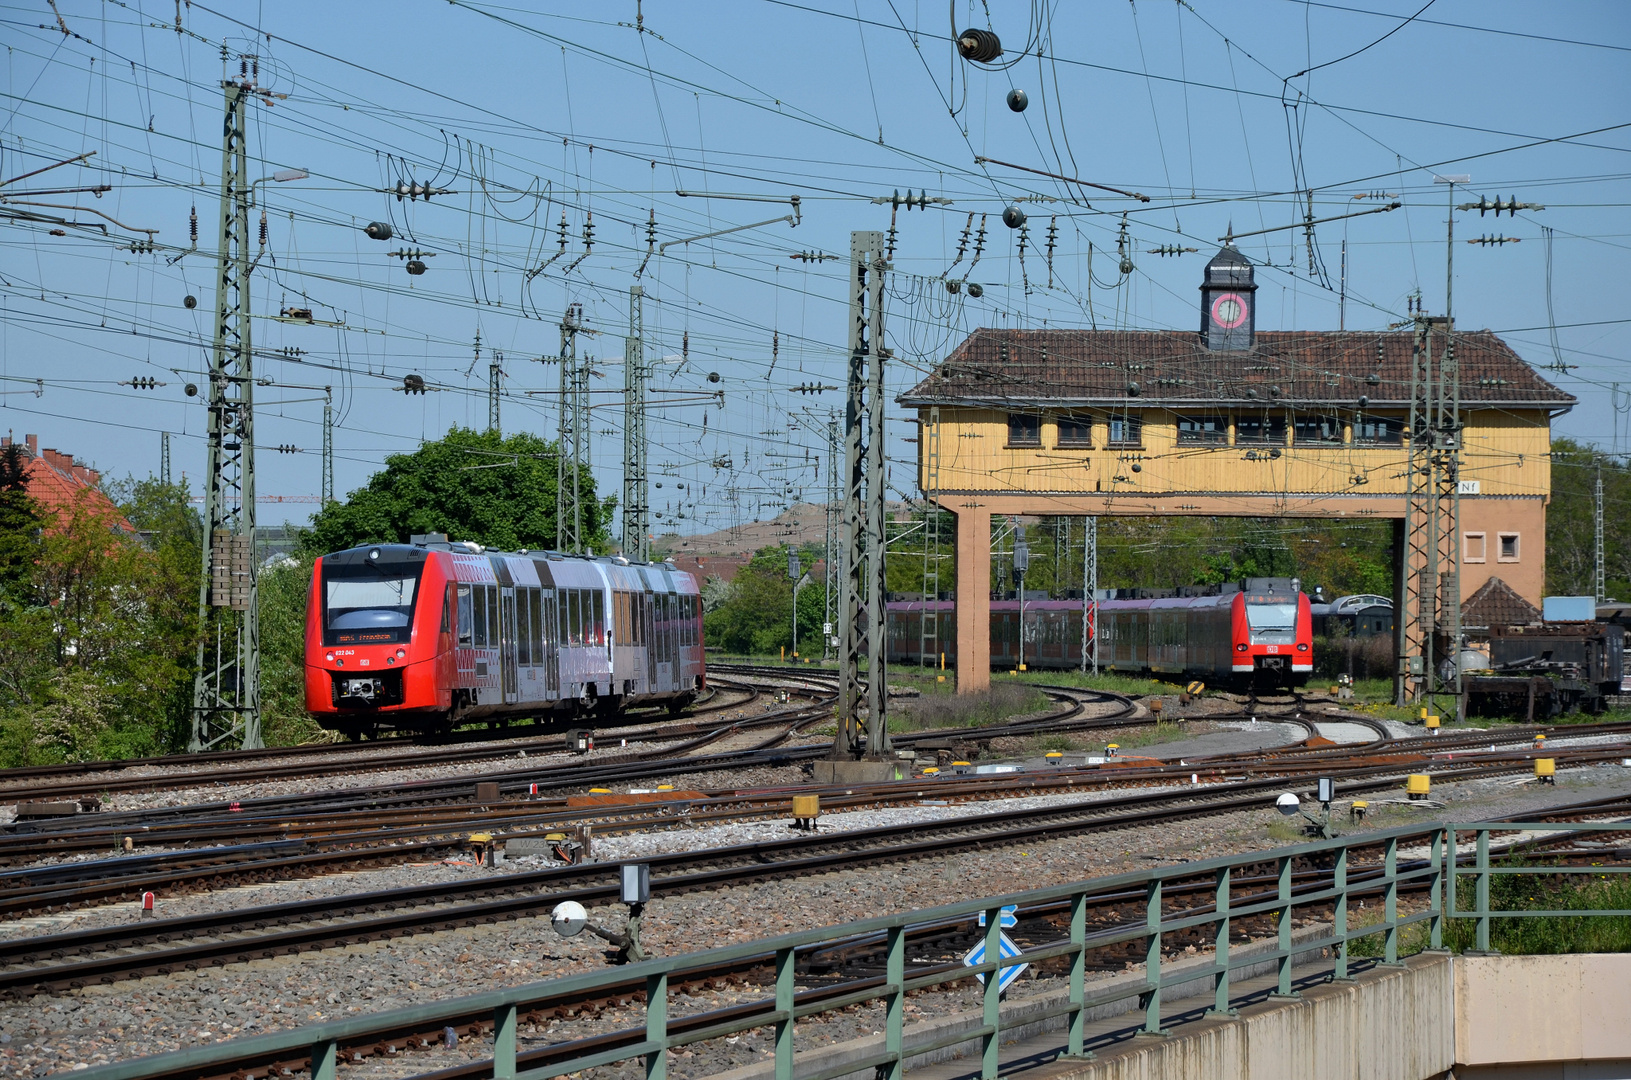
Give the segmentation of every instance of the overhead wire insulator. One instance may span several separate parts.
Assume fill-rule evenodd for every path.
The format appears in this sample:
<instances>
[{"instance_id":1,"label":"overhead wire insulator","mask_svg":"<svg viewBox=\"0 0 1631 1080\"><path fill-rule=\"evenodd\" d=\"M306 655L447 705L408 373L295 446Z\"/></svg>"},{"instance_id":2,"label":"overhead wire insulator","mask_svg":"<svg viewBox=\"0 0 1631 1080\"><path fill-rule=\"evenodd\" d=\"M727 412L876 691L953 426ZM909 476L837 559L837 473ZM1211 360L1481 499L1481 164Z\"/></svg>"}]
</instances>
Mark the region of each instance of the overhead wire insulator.
<instances>
[{"instance_id":1,"label":"overhead wire insulator","mask_svg":"<svg viewBox=\"0 0 1631 1080\"><path fill-rule=\"evenodd\" d=\"M1194 253L1199 250L1195 248L1176 245L1164 245L1151 249L1146 249L1146 253L1159 256L1177 256L1186 253Z\"/></svg>"},{"instance_id":2,"label":"overhead wire insulator","mask_svg":"<svg viewBox=\"0 0 1631 1080\"><path fill-rule=\"evenodd\" d=\"M290 454L299 453L301 449L291 444L280 444L276 446L277 452L281 453Z\"/></svg>"},{"instance_id":3,"label":"overhead wire insulator","mask_svg":"<svg viewBox=\"0 0 1631 1080\"><path fill-rule=\"evenodd\" d=\"M423 394L427 391L425 381L420 374L408 374L403 377L403 391L407 394Z\"/></svg>"},{"instance_id":4,"label":"overhead wire insulator","mask_svg":"<svg viewBox=\"0 0 1631 1080\"><path fill-rule=\"evenodd\" d=\"M827 261L838 260L840 256L820 252L808 251L800 251L790 255L789 258L795 260L818 263Z\"/></svg>"},{"instance_id":5,"label":"overhead wire insulator","mask_svg":"<svg viewBox=\"0 0 1631 1080\"><path fill-rule=\"evenodd\" d=\"M966 60L977 63L989 63L1004 55L999 36L992 31L972 28L959 33L955 44L961 56Z\"/></svg>"},{"instance_id":6,"label":"overhead wire insulator","mask_svg":"<svg viewBox=\"0 0 1631 1080\"><path fill-rule=\"evenodd\" d=\"M1497 246L1512 243L1522 242L1520 237L1507 237L1503 235L1486 235L1470 239L1466 243L1484 246Z\"/></svg>"},{"instance_id":7,"label":"overhead wire insulator","mask_svg":"<svg viewBox=\"0 0 1631 1080\"><path fill-rule=\"evenodd\" d=\"M268 238L268 225L267 216L265 210L263 209L260 216L259 225L259 246L264 249L266 247Z\"/></svg>"},{"instance_id":8,"label":"overhead wire insulator","mask_svg":"<svg viewBox=\"0 0 1631 1080\"><path fill-rule=\"evenodd\" d=\"M1053 259L1057 238L1057 216L1052 216L1050 220L1047 236L1046 253L1048 272L1048 288L1053 288Z\"/></svg>"},{"instance_id":9,"label":"overhead wire insulator","mask_svg":"<svg viewBox=\"0 0 1631 1080\"><path fill-rule=\"evenodd\" d=\"M190 241L193 247L197 247L198 237L198 218L196 205L193 205L190 212L189 227L189 231Z\"/></svg>"}]
</instances>

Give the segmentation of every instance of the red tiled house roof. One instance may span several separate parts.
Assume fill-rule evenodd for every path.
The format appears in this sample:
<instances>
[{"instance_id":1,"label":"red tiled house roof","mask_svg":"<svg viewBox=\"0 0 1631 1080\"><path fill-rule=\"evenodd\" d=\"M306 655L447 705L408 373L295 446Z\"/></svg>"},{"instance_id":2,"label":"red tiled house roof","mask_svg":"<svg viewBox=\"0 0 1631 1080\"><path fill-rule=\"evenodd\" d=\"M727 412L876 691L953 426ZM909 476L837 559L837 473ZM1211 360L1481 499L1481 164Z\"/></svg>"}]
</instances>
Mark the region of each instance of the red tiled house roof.
<instances>
[{"instance_id":1,"label":"red tiled house roof","mask_svg":"<svg viewBox=\"0 0 1631 1080\"><path fill-rule=\"evenodd\" d=\"M37 435L26 435L26 450L30 458L26 474L26 492L48 514L53 515L80 509L87 510L99 517L106 517L114 528L129 532L134 529L100 487L100 473L78 462L71 456L50 448L39 449ZM11 445L10 436L0 437L0 447Z\"/></svg>"}]
</instances>

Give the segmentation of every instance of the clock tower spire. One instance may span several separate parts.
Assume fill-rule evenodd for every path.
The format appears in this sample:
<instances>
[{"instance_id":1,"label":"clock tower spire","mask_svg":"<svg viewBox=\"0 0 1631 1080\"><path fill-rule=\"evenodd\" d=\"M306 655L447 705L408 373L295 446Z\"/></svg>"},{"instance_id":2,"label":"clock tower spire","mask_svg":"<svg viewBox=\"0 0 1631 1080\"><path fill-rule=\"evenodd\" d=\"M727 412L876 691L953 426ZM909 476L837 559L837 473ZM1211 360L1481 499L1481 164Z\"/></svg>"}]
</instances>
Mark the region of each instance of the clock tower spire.
<instances>
[{"instance_id":1,"label":"clock tower spire","mask_svg":"<svg viewBox=\"0 0 1631 1080\"><path fill-rule=\"evenodd\" d=\"M1206 266L1201 287L1201 336L1204 347L1211 351L1246 351L1254 348L1255 326L1255 286L1253 266L1231 242L1227 242Z\"/></svg>"}]
</instances>

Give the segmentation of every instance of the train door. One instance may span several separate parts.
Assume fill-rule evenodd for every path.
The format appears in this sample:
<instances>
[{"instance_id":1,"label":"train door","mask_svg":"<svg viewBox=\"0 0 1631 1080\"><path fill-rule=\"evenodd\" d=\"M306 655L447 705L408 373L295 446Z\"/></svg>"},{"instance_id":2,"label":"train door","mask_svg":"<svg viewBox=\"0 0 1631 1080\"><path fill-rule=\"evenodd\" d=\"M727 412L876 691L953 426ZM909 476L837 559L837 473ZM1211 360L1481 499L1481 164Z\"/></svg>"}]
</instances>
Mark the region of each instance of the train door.
<instances>
[{"instance_id":1,"label":"train door","mask_svg":"<svg viewBox=\"0 0 1631 1080\"><path fill-rule=\"evenodd\" d=\"M545 689L551 700L558 699L560 695L559 631L557 599L557 589L542 589L542 600L543 664L545 671Z\"/></svg>"},{"instance_id":2,"label":"train door","mask_svg":"<svg viewBox=\"0 0 1631 1080\"><path fill-rule=\"evenodd\" d=\"M648 591L639 594L640 604L639 617L642 621L642 627L647 665L647 683L649 691L656 692L658 671L657 665L659 644L656 635L655 602L656 595Z\"/></svg>"},{"instance_id":3,"label":"train door","mask_svg":"<svg viewBox=\"0 0 1631 1080\"><path fill-rule=\"evenodd\" d=\"M503 694L505 703L516 703L518 695L516 591L514 587L501 587L500 592L500 662Z\"/></svg>"}]
</instances>

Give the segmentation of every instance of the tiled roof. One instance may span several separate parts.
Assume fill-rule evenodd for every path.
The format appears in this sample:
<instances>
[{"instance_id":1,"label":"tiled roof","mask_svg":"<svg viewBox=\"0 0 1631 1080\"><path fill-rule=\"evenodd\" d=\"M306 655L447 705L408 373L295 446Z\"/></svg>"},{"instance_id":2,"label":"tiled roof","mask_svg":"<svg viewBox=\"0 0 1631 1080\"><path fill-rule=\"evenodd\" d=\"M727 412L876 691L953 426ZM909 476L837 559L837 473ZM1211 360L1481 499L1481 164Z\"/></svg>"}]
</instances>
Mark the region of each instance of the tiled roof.
<instances>
[{"instance_id":1,"label":"tiled roof","mask_svg":"<svg viewBox=\"0 0 1631 1080\"><path fill-rule=\"evenodd\" d=\"M1467 627L1521 626L1541 622L1542 612L1516 592L1499 577L1491 577L1486 583L1462 604L1462 623Z\"/></svg>"},{"instance_id":2,"label":"tiled roof","mask_svg":"<svg viewBox=\"0 0 1631 1080\"><path fill-rule=\"evenodd\" d=\"M126 531L134 531L100 487L100 476L97 471L75 461L73 457L50 448L39 449L36 436L28 435L26 449L31 458L26 471L26 490L28 495L49 514L81 507L109 517L114 528ZM2 437L0 445L10 445L11 437Z\"/></svg>"},{"instance_id":3,"label":"tiled roof","mask_svg":"<svg viewBox=\"0 0 1631 1080\"><path fill-rule=\"evenodd\" d=\"M898 400L903 404L1034 405L1055 406L1073 403L1122 406L1204 402L1247 406L1280 403L1325 403L1353 408L1362 395L1373 405L1398 407L1409 403L1412 354L1416 338L1413 331L1367 332L1258 331L1250 351L1207 351L1196 333L1175 331L1018 330L983 328L974 331L926 378ZM1454 348L1461 365L1461 395L1466 407L1571 407L1577 399L1544 380L1492 331L1456 331ZM1434 335L1434 352L1442 348L1442 336Z\"/></svg>"}]
</instances>

